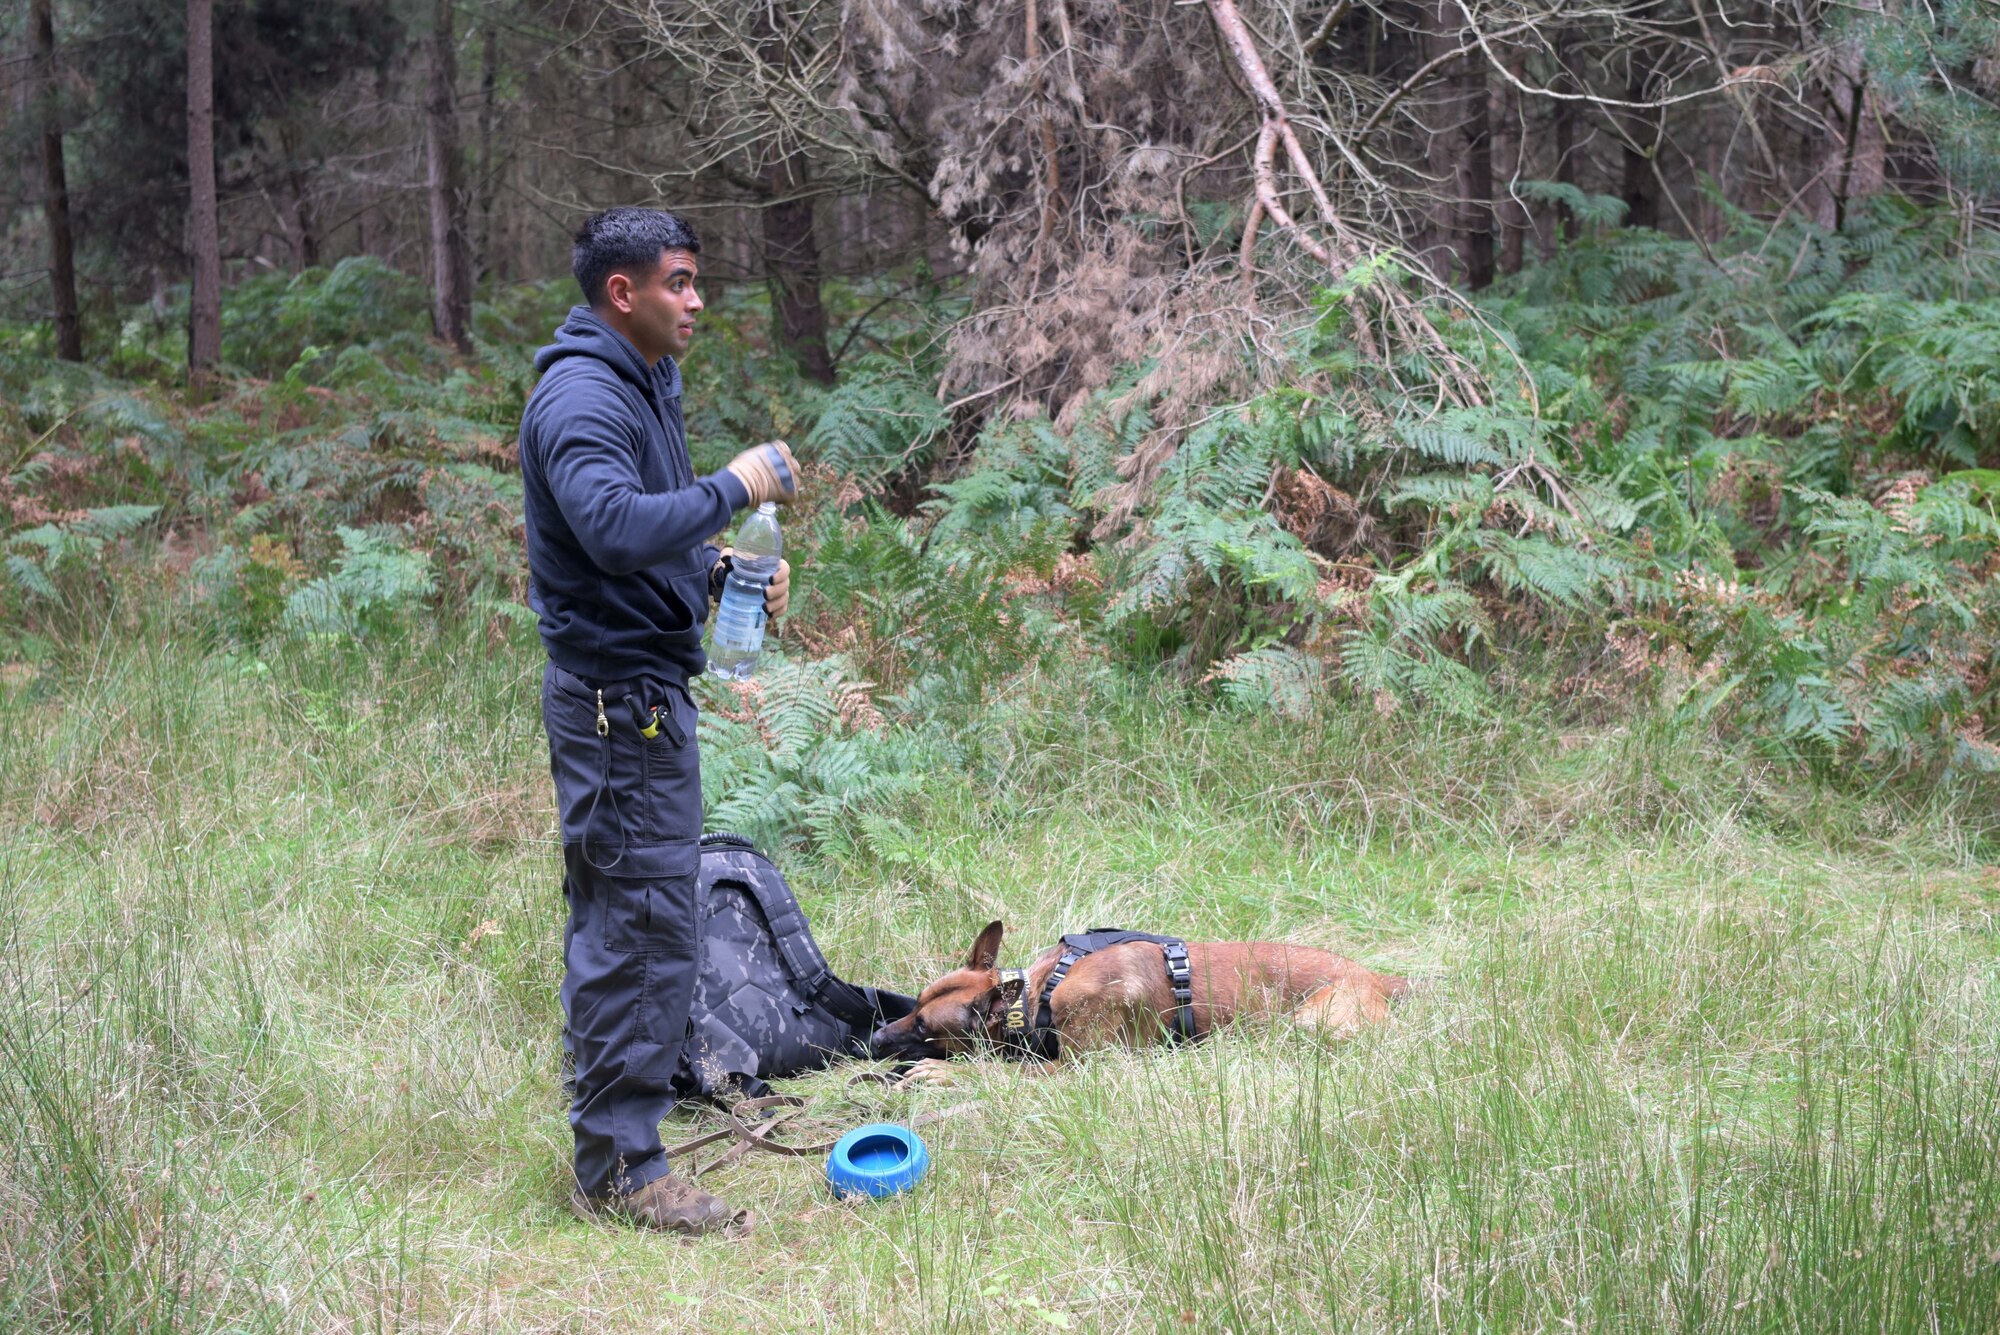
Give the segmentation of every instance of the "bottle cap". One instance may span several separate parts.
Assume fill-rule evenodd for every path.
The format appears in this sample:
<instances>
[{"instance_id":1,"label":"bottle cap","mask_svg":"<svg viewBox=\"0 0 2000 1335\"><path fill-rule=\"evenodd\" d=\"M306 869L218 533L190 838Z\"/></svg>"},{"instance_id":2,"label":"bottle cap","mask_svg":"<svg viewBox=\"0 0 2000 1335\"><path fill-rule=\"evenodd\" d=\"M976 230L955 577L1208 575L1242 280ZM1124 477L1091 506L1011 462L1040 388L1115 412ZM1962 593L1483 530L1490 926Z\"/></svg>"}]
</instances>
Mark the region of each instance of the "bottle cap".
<instances>
[{"instance_id":1,"label":"bottle cap","mask_svg":"<svg viewBox=\"0 0 2000 1335\"><path fill-rule=\"evenodd\" d=\"M774 516L776 512L776 506L775 502L767 501L759 505L757 513L761 515L770 516Z\"/></svg>"}]
</instances>

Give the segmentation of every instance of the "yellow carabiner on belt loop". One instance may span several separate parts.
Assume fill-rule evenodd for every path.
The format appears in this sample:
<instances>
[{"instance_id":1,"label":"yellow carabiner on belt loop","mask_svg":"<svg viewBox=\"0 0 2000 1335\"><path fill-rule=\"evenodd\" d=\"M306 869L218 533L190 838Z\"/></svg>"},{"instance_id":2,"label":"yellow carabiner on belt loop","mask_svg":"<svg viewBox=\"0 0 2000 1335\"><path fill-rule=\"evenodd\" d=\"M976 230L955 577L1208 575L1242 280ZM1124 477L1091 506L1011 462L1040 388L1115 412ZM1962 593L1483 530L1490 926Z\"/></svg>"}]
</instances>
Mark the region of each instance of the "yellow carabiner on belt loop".
<instances>
[{"instance_id":1,"label":"yellow carabiner on belt loop","mask_svg":"<svg viewBox=\"0 0 2000 1335\"><path fill-rule=\"evenodd\" d=\"M596 733L601 737L608 737L609 729L608 720L605 713L602 692L600 688L596 693L596 704L597 708L596 721Z\"/></svg>"}]
</instances>

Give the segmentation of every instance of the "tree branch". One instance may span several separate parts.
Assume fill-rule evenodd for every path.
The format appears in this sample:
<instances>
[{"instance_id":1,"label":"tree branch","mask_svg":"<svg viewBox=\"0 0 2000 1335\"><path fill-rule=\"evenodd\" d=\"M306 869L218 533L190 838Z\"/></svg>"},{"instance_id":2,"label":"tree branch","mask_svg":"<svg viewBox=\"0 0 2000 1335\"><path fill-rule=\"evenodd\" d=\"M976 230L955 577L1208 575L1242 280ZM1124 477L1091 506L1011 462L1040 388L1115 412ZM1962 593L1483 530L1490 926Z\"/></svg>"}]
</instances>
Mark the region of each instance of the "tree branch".
<instances>
[{"instance_id":1,"label":"tree branch","mask_svg":"<svg viewBox=\"0 0 2000 1335\"><path fill-rule=\"evenodd\" d=\"M1309 59L1328 42L1334 29L1352 8L1352 0L1338 0L1315 31L1302 46L1300 52L1303 57Z\"/></svg>"}]
</instances>

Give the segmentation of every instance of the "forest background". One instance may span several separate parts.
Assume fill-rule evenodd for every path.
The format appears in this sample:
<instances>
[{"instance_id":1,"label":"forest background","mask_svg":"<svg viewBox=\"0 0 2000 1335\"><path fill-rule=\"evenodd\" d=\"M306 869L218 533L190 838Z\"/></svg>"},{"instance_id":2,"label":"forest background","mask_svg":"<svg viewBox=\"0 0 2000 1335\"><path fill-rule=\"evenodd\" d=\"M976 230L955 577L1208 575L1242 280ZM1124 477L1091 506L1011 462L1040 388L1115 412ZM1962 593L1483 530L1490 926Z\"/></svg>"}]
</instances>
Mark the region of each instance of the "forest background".
<instances>
[{"instance_id":1,"label":"forest background","mask_svg":"<svg viewBox=\"0 0 2000 1335\"><path fill-rule=\"evenodd\" d=\"M0 791L8 904L0 1015L0 1310L15 1326L159 1329L708 1327L1473 1328L1574 1324L1776 1329L1986 1329L2000 1304L2000 1133L1994 812L2000 788L2000 10L1986 0L1459 1L773 0L760 4L28 0L0 15ZM987 1116L940 1123L929 1191L873 1214L829 1205L796 1167L739 1171L728 1186L770 1220L746 1248L664 1249L563 1222L554 1054L558 903L512 440L538 345L573 300L566 237L585 212L619 202L670 205L697 223L709 313L686 370L697 466L782 435L812 474L786 525L800 592L755 683L702 685L708 818L778 853L843 974L915 988L999 916L1022 949L1086 925L1313 941L1429 980L1391 1029L1330 1049L1276 1025L1182 1054L1105 1058L1054 1081L968 1070ZM932 1094L875 1104L826 1077L826 1116L915 1115Z\"/></svg>"}]
</instances>

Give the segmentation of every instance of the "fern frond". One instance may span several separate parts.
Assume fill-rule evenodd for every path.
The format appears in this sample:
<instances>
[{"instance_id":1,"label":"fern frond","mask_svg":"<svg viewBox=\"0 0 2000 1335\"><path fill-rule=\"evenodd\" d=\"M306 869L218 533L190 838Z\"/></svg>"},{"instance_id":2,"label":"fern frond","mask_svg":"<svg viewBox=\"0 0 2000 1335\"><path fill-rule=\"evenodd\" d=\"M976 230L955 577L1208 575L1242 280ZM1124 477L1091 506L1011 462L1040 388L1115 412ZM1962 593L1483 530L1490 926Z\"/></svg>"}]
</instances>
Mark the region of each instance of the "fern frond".
<instances>
[{"instance_id":1,"label":"fern frond","mask_svg":"<svg viewBox=\"0 0 2000 1335\"><path fill-rule=\"evenodd\" d=\"M927 378L900 361L878 357L858 363L826 397L820 413L802 448L835 470L866 480L880 479L927 460L929 451L950 423Z\"/></svg>"}]
</instances>

